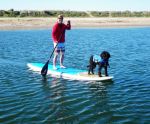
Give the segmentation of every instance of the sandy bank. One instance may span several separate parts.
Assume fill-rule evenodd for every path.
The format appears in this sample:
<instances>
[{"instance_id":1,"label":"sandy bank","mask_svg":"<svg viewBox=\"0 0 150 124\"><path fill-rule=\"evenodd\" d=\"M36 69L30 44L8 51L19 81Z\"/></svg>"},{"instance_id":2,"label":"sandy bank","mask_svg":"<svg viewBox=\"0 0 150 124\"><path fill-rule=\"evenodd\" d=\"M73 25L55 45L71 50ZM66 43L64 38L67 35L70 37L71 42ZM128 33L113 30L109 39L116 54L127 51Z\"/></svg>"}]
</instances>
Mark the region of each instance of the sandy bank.
<instances>
[{"instance_id":1,"label":"sandy bank","mask_svg":"<svg viewBox=\"0 0 150 124\"><path fill-rule=\"evenodd\" d=\"M110 27L131 27L135 26L137 27L146 26L150 26L150 18L131 18L127 17L129 18L64 18L64 22L65 24L67 20L71 20L72 26L72 28L77 28L86 27L93 28ZM54 18L0 18L0 30L9 30L26 29L47 29L51 28L56 21L58 19Z\"/></svg>"}]
</instances>

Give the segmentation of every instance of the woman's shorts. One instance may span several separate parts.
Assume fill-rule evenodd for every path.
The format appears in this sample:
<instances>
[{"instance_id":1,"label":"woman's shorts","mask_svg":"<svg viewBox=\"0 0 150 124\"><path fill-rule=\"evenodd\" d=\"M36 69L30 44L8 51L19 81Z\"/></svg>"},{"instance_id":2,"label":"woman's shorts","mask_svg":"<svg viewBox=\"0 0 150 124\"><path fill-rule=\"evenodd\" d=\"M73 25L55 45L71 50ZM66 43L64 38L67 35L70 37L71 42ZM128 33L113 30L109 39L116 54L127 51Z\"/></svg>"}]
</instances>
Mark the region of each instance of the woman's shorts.
<instances>
[{"instance_id":1,"label":"woman's shorts","mask_svg":"<svg viewBox=\"0 0 150 124\"><path fill-rule=\"evenodd\" d=\"M56 48L55 51L56 53L65 52L65 43L58 43L58 46L57 43L54 43L54 48L55 48L55 46L56 46ZM57 45L57 46L56 45Z\"/></svg>"}]
</instances>

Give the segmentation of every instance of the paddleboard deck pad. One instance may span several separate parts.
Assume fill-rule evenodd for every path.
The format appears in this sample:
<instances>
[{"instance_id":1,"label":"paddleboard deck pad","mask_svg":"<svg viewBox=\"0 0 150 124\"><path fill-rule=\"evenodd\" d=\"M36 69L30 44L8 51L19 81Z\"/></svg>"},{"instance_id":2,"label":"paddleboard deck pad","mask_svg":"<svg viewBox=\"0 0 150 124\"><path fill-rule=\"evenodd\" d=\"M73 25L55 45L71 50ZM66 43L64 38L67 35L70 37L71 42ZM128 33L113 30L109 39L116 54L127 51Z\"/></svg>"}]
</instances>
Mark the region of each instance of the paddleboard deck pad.
<instances>
[{"instance_id":1,"label":"paddleboard deck pad","mask_svg":"<svg viewBox=\"0 0 150 124\"><path fill-rule=\"evenodd\" d=\"M92 75L88 75L88 74L87 70L84 70L72 68L60 68L60 66L56 66L57 68L57 70L55 70L53 69L53 65L48 64L50 65L48 65L48 70L47 74L49 74L53 76L53 77L57 77L66 79L77 80L93 81L97 81L112 80L113 78L113 76L104 76L100 77L97 75L96 74ZM44 64L40 63L28 63L27 65L30 69L31 70L38 72L41 72L42 67L43 69Z\"/></svg>"}]
</instances>

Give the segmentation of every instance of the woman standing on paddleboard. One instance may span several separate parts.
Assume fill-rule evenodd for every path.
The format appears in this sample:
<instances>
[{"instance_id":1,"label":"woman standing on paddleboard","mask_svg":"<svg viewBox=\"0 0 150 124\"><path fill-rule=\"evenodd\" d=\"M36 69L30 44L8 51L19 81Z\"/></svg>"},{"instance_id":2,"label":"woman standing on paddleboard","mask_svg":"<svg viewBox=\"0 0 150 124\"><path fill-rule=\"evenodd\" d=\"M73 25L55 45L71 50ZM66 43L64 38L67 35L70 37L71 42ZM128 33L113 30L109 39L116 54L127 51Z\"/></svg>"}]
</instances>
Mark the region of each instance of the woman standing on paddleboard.
<instances>
[{"instance_id":1,"label":"woman standing on paddleboard","mask_svg":"<svg viewBox=\"0 0 150 124\"><path fill-rule=\"evenodd\" d=\"M65 30L70 30L71 28L71 26L70 21L67 21L67 25L66 26L63 22L63 15L59 15L58 18L57 22L55 23L52 29L52 36L55 50L54 54L53 63L53 69L57 70L56 65L58 55L60 55L60 67L62 68L66 68L63 64L65 49Z\"/></svg>"}]
</instances>

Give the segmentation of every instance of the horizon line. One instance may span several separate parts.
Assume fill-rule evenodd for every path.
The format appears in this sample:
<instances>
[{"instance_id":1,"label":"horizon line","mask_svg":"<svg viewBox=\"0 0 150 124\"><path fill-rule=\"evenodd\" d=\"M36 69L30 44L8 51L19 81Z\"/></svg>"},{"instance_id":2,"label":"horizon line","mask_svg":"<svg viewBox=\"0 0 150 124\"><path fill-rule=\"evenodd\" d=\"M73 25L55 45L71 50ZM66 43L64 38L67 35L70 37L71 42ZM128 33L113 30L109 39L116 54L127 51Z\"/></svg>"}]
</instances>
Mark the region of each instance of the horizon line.
<instances>
[{"instance_id":1,"label":"horizon line","mask_svg":"<svg viewBox=\"0 0 150 124\"><path fill-rule=\"evenodd\" d=\"M150 12L150 10L67 10L61 9L63 10L57 9L17 9L12 8L8 9L0 9L0 11L5 10L3 11L8 11L13 9L15 11L69 11L82 12L94 12L92 11L101 12L107 12L105 11L112 12L119 12L117 11L123 12L127 11L132 12Z\"/></svg>"}]
</instances>

